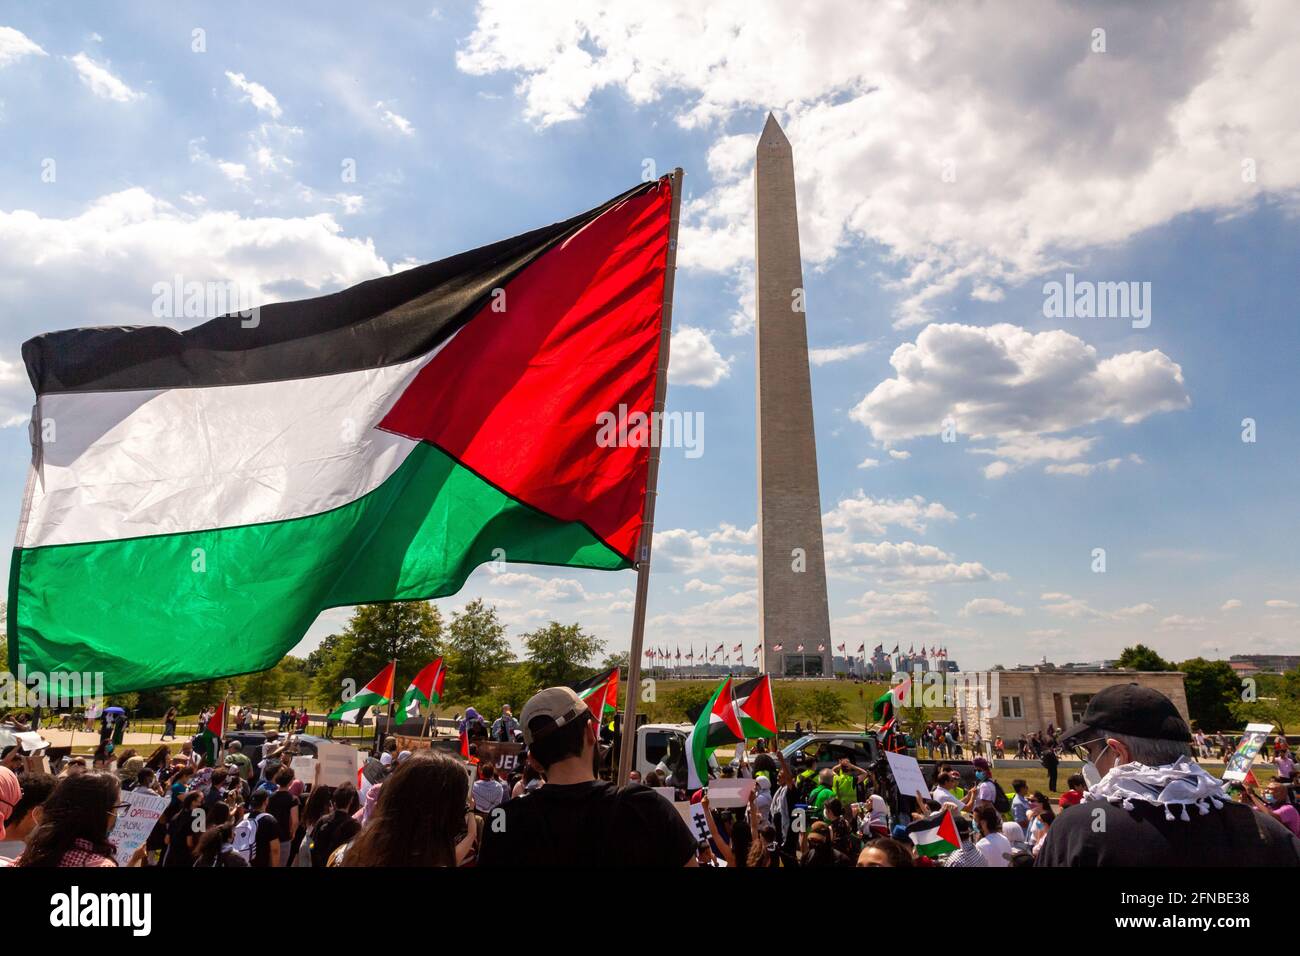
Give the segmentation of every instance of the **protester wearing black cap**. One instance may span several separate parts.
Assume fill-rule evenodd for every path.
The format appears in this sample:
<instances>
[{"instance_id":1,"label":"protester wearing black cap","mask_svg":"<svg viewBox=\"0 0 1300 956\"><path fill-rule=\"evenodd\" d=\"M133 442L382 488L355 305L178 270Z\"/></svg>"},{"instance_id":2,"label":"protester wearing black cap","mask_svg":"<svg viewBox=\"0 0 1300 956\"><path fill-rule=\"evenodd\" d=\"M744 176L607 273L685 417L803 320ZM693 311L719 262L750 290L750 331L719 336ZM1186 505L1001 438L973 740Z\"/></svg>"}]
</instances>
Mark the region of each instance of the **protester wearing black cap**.
<instances>
[{"instance_id":1,"label":"protester wearing black cap","mask_svg":"<svg viewBox=\"0 0 1300 956\"><path fill-rule=\"evenodd\" d=\"M595 778L599 728L587 704L567 687L551 687L537 693L524 705L520 720L531 763L546 774L545 785L506 802L488 817L478 866L650 866L671 867L696 865L697 841L674 806L656 792L638 784L619 789Z\"/></svg>"},{"instance_id":2,"label":"protester wearing black cap","mask_svg":"<svg viewBox=\"0 0 1300 956\"><path fill-rule=\"evenodd\" d=\"M1085 762L1084 775L1089 787L1083 802L1062 811L1048 833L1035 865L1044 866L1300 866L1300 842L1280 823L1243 805L1230 802L1221 783L1192 760L1189 728L1171 701L1159 692L1133 683L1107 687L1092 698L1080 723L1062 735L1062 744L1075 750Z\"/></svg>"}]
</instances>

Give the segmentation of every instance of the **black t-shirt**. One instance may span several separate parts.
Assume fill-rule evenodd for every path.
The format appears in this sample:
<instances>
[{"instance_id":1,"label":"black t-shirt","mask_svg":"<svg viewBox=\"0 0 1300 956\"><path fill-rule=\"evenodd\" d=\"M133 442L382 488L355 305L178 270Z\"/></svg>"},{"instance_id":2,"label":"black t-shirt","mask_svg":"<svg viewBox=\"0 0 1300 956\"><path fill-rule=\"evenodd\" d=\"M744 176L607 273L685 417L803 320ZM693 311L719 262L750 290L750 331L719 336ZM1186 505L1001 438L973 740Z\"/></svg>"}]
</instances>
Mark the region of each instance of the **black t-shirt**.
<instances>
[{"instance_id":1,"label":"black t-shirt","mask_svg":"<svg viewBox=\"0 0 1300 956\"><path fill-rule=\"evenodd\" d=\"M270 853L270 845L272 840L279 839L279 824L275 817L266 812L257 815L254 837L255 848L251 865L255 867L269 867L273 865ZM279 864L277 859L274 864Z\"/></svg>"},{"instance_id":2,"label":"black t-shirt","mask_svg":"<svg viewBox=\"0 0 1300 956\"><path fill-rule=\"evenodd\" d=\"M1087 801L1064 809L1052 823L1036 862L1036 866L1154 866L1169 867L1246 866L1300 866L1300 842L1276 819L1243 805L1230 803L1203 815L1194 805L1187 808L1189 819L1184 822L1179 808L1173 808L1174 820L1166 820L1163 807L1136 801L1131 811L1105 801Z\"/></svg>"},{"instance_id":3,"label":"black t-shirt","mask_svg":"<svg viewBox=\"0 0 1300 956\"><path fill-rule=\"evenodd\" d=\"M176 813L167 829L168 843L162 865L169 867L176 866L191 867L194 861L190 838L197 836L194 828L195 814L192 810L183 809Z\"/></svg>"},{"instance_id":4,"label":"black t-shirt","mask_svg":"<svg viewBox=\"0 0 1300 956\"><path fill-rule=\"evenodd\" d=\"M291 828L291 812L299 803L299 799L287 790L277 790L270 796L266 810L275 817L279 827L279 840L289 842L293 836Z\"/></svg>"},{"instance_id":5,"label":"black t-shirt","mask_svg":"<svg viewBox=\"0 0 1300 956\"><path fill-rule=\"evenodd\" d=\"M634 784L620 791L606 782L592 781L568 785L548 784L503 803L504 825L499 827L488 821L478 859L479 866L637 866L682 867L695 856L697 841L674 806L649 788Z\"/></svg>"},{"instance_id":6,"label":"black t-shirt","mask_svg":"<svg viewBox=\"0 0 1300 956\"><path fill-rule=\"evenodd\" d=\"M348 814L336 810L320 821L313 832L313 842L311 851L312 865L316 867L325 867L330 854L339 846L353 839L360 830L362 826Z\"/></svg>"}]
</instances>

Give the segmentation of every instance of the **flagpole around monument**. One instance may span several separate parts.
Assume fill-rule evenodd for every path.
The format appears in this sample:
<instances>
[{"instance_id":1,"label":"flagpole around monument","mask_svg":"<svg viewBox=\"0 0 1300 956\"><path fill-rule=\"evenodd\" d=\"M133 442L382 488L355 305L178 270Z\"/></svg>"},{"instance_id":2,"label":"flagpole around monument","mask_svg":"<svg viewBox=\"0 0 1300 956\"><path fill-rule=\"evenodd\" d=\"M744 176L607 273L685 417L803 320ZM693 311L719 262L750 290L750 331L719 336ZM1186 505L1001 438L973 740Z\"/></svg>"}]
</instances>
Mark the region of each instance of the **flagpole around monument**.
<instances>
[{"instance_id":1,"label":"flagpole around monument","mask_svg":"<svg viewBox=\"0 0 1300 956\"><path fill-rule=\"evenodd\" d=\"M658 358L651 431L656 440L650 443L646 491L637 565L637 581L623 723L621 727L621 741L616 784L621 787L627 784L634 757L637 703L640 691L640 664L643 646L660 453L659 443L660 429L652 424L661 421L665 405L671 334L672 314L683 169L677 166L671 175L671 207Z\"/></svg>"}]
</instances>

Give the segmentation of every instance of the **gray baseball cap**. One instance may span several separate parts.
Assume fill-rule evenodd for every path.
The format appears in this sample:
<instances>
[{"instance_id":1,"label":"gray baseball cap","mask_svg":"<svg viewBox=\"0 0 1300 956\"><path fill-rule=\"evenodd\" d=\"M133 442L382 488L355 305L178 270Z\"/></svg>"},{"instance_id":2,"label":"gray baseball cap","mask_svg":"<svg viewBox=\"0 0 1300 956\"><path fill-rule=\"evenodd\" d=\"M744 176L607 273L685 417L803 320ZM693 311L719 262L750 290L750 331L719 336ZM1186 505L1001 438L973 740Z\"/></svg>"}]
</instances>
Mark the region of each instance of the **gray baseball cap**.
<instances>
[{"instance_id":1,"label":"gray baseball cap","mask_svg":"<svg viewBox=\"0 0 1300 956\"><path fill-rule=\"evenodd\" d=\"M522 710L520 720L523 730L525 744L532 745L536 736L544 737L564 726L591 714L590 707L569 687L550 687L540 691L527 701ZM531 725L535 719L540 717L550 718L554 725L539 727L539 733L535 735Z\"/></svg>"}]
</instances>

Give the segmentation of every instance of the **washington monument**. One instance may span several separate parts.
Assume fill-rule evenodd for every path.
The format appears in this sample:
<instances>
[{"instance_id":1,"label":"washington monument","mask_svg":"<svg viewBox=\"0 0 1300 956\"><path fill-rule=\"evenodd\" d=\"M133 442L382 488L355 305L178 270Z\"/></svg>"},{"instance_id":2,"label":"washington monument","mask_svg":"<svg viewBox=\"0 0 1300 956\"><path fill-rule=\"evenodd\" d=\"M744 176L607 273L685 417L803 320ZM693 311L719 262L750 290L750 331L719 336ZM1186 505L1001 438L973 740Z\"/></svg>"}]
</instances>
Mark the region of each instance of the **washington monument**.
<instances>
[{"instance_id":1,"label":"washington monument","mask_svg":"<svg viewBox=\"0 0 1300 956\"><path fill-rule=\"evenodd\" d=\"M831 645L799 239L792 148L774 117L769 114L757 146L755 177L756 213L756 362L760 637L763 650L762 670L778 676L831 676Z\"/></svg>"}]
</instances>

